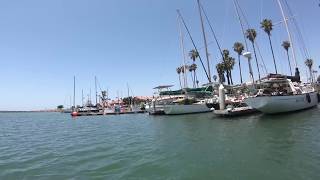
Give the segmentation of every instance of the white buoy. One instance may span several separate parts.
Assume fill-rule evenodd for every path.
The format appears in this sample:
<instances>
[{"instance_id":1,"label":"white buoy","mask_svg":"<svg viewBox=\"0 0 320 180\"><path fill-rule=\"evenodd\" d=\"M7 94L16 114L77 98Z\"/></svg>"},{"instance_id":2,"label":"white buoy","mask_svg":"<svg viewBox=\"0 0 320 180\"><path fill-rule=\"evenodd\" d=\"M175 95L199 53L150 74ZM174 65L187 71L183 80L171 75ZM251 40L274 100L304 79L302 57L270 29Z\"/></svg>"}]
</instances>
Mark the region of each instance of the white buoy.
<instances>
[{"instance_id":1,"label":"white buoy","mask_svg":"<svg viewBox=\"0 0 320 180\"><path fill-rule=\"evenodd\" d=\"M220 110L224 110L225 108L225 93L224 86L221 84L220 83L219 90L219 104Z\"/></svg>"}]
</instances>

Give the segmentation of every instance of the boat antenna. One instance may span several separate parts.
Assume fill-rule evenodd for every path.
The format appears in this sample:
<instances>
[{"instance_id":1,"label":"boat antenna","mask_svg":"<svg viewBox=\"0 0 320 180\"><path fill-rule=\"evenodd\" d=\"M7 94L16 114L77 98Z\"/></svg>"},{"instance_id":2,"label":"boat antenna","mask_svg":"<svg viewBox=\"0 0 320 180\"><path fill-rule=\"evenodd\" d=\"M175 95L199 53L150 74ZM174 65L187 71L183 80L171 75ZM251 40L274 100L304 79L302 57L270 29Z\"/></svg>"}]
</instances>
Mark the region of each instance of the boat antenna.
<instances>
[{"instance_id":1,"label":"boat antenna","mask_svg":"<svg viewBox=\"0 0 320 180\"><path fill-rule=\"evenodd\" d=\"M206 58L207 62L208 73L209 77L209 82L211 82L211 72L210 68L209 55L208 51L207 42L204 26L202 14L202 11L200 5L200 0L197 0L198 7L200 19L202 32L203 36L204 43L205 49Z\"/></svg>"},{"instance_id":2,"label":"boat antenna","mask_svg":"<svg viewBox=\"0 0 320 180\"><path fill-rule=\"evenodd\" d=\"M186 30L193 45L196 51L199 52L192 37L188 28L186 25L186 24L183 17L182 16L179 10L177 8L177 12L180 18L181 19L184 26ZM201 56L199 54L199 59L204 70L206 75L209 82L210 84L211 82L211 80L209 76L202 60Z\"/></svg>"}]
</instances>

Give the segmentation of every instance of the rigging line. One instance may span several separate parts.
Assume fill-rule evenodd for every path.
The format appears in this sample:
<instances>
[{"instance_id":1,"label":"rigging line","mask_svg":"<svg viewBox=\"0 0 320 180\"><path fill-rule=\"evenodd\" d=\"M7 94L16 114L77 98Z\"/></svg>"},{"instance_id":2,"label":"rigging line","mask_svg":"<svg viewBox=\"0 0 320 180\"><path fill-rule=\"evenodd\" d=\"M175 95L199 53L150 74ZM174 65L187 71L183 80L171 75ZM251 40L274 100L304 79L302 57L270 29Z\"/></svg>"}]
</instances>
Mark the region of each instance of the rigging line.
<instances>
[{"instance_id":1,"label":"rigging line","mask_svg":"<svg viewBox=\"0 0 320 180\"><path fill-rule=\"evenodd\" d=\"M233 0L235 9L237 14L238 18L241 28L243 36L245 43L246 52L247 51L249 51L248 46L247 40L245 36L245 32L242 20L240 16L238 8L236 4L236 0Z\"/></svg>"},{"instance_id":2,"label":"rigging line","mask_svg":"<svg viewBox=\"0 0 320 180\"><path fill-rule=\"evenodd\" d=\"M302 35L302 32L301 32L297 22L294 17L293 19L293 23L295 27L298 34L298 39L299 37L301 42L300 42L302 45L302 47L304 51L306 58L309 57L310 57L308 50L306 47L304 39ZM292 10L291 9L287 1L288 0L284 0L286 6L291 17L292 16L293 16Z\"/></svg>"},{"instance_id":3,"label":"rigging line","mask_svg":"<svg viewBox=\"0 0 320 180\"><path fill-rule=\"evenodd\" d=\"M251 27L248 21L244 12L239 4L238 0L235 0L236 4L237 5L244 20L248 28L252 28ZM257 47L259 56L263 64L264 67L265 65L264 69L266 72L267 75L268 73L264 60L264 58L262 56L260 49L257 42L255 40L254 43Z\"/></svg>"},{"instance_id":4,"label":"rigging line","mask_svg":"<svg viewBox=\"0 0 320 180\"><path fill-rule=\"evenodd\" d=\"M223 57L223 53L220 45L217 38L215 31L214 31L209 19L206 12L203 7L201 3L200 2L200 6L205 16L207 22L214 37L214 39L216 43L217 47L218 46L221 56ZM208 45L210 43L209 41Z\"/></svg>"},{"instance_id":5,"label":"rigging line","mask_svg":"<svg viewBox=\"0 0 320 180\"><path fill-rule=\"evenodd\" d=\"M190 32L187 26L186 25L186 24L179 10L178 9L176 10L179 16L182 21L185 28L189 36L190 40L191 40L194 47L197 52L199 52L192 37ZM210 78L205 67L201 57L199 53L199 59L204 70L206 75L209 82L211 83Z\"/></svg>"}]
</instances>

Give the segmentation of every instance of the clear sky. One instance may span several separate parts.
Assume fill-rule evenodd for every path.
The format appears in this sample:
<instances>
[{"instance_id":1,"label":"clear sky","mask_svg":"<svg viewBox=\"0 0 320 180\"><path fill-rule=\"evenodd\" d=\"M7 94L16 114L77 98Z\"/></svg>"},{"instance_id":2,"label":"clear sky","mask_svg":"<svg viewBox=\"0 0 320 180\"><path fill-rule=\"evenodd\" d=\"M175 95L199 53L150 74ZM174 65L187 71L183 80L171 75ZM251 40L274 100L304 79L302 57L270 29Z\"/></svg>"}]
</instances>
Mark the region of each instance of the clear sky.
<instances>
[{"instance_id":1,"label":"clear sky","mask_svg":"<svg viewBox=\"0 0 320 180\"><path fill-rule=\"evenodd\" d=\"M176 9L180 9L192 34L198 47L202 47L200 54L204 59L202 35L196 0L48 0L1 0L0 8L0 110L29 110L49 108L53 108L60 104L69 104L69 99L73 91L73 74L77 79L77 102L80 102L81 88L88 94L90 89L94 90L94 76L96 75L102 89L108 89L111 97L116 97L118 91L120 95L126 96L126 87L128 83L134 95L152 95L152 88L161 84L173 84L178 88L178 77L175 69L182 63L182 57L179 40ZM243 40L233 5L232 0L202 0L202 4L206 10L223 48L229 48L233 57L237 55L231 50L234 42ZM311 57L315 62L315 67L319 66L320 50L319 52L320 33L320 8L317 0L288 0L294 13L294 17L298 22ZM257 30L258 34L257 40L269 73L274 71L267 36L260 28L259 22L264 18L271 18L275 23L281 21L281 15L276 0L239 0L251 26ZM280 43L288 38L283 24L275 25L272 36L278 68L281 73L289 73L285 53ZM209 43L209 50L212 67L211 71L215 72L214 66L220 59L215 43ZM205 77L198 61L198 75L201 83L206 83ZM247 62L242 60L244 78L249 81ZM298 61L301 66L301 73L305 78L305 69L302 56L298 56ZM189 39L185 36L185 45L187 52L193 48ZM239 82L239 74L237 65L233 72L234 81ZM212 42L213 38L206 23L207 41Z\"/></svg>"}]
</instances>

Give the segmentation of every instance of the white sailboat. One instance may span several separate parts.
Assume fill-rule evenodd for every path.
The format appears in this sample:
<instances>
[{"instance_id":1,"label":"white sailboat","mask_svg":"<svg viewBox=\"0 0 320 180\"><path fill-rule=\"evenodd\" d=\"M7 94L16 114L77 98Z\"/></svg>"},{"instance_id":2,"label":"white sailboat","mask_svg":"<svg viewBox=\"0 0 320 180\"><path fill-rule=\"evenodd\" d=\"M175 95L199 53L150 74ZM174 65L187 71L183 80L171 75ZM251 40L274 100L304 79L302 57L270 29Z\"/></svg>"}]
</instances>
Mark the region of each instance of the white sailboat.
<instances>
[{"instance_id":1,"label":"white sailboat","mask_svg":"<svg viewBox=\"0 0 320 180\"><path fill-rule=\"evenodd\" d=\"M207 105L205 100L197 101L191 99L183 98L185 99L180 99L176 101L175 101L171 104L170 104L163 106L163 110L166 115L171 115L188 114L201 113L210 112L214 110L212 109L210 109Z\"/></svg>"},{"instance_id":2,"label":"white sailboat","mask_svg":"<svg viewBox=\"0 0 320 180\"><path fill-rule=\"evenodd\" d=\"M262 83L263 89L260 89L258 93L255 96L246 98L244 101L246 104L264 113L269 114L282 113L302 110L310 108L317 106L318 100L317 93L312 86L308 85L303 85L299 83L293 82L285 77L283 78L271 78L263 82Z\"/></svg>"},{"instance_id":3,"label":"white sailboat","mask_svg":"<svg viewBox=\"0 0 320 180\"><path fill-rule=\"evenodd\" d=\"M296 70L296 73L294 77L288 77L280 75L270 75L267 80L261 82L261 88L255 96L246 98L245 103L254 108L264 113L270 114L281 113L296 111L302 110L314 107L318 105L318 96L316 91L311 84L304 84L300 82L300 75L298 70L296 58L291 34L289 30L288 23L288 19L285 14L282 5L281 0L277 0L283 19L288 35L289 41L292 47L291 48L293 58Z\"/></svg>"}]
</instances>

